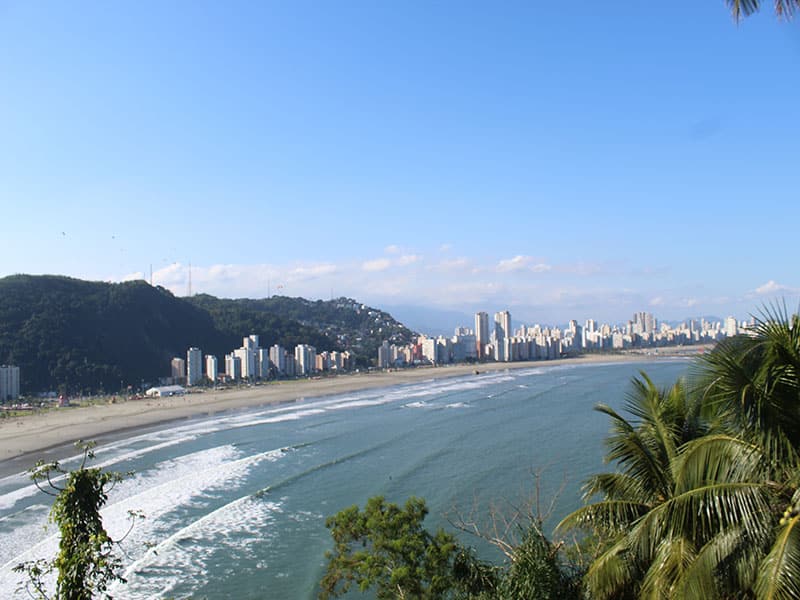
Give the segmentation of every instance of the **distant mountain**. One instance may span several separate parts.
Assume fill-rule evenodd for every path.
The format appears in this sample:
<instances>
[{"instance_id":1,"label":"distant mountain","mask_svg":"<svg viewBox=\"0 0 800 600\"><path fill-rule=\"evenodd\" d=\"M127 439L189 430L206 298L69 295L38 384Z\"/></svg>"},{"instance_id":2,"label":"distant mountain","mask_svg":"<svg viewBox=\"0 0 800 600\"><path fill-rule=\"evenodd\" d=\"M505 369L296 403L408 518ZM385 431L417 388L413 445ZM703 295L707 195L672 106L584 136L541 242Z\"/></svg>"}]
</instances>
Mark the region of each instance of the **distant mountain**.
<instances>
[{"instance_id":1,"label":"distant mountain","mask_svg":"<svg viewBox=\"0 0 800 600\"><path fill-rule=\"evenodd\" d=\"M474 314L455 310L441 309L420 306L404 305L396 305L392 306L384 306L384 309L415 331L433 336L442 335L449 336L453 335L455 328L460 326L474 329Z\"/></svg>"},{"instance_id":2,"label":"distant mountain","mask_svg":"<svg viewBox=\"0 0 800 600\"><path fill-rule=\"evenodd\" d=\"M383 337L400 342L409 340L413 334L388 314L348 299L312 302L298 298L273 298L265 300L227 300L204 295L179 299L163 288L151 286L142 281L113 284L87 281L58 276L17 275L0 279L0 364L15 364L21 368L21 388L26 392L63 388L87 392L119 390L123 386L152 382L169 372L170 357L184 357L189 346L198 346L206 354L222 355L241 345L243 337L252 333L259 334L262 347L278 343L290 350L299 342L311 344L319 350L351 350L360 365L371 364Z\"/></svg>"}]
</instances>

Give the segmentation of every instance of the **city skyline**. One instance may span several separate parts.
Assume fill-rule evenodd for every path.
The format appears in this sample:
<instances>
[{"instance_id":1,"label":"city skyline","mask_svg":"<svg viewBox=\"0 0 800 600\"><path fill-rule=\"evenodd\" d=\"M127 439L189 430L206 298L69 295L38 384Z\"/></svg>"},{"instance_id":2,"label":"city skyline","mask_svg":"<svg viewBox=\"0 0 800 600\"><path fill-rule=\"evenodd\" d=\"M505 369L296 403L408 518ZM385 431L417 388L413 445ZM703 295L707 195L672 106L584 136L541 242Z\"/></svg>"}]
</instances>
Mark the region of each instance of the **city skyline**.
<instances>
[{"instance_id":1,"label":"city skyline","mask_svg":"<svg viewBox=\"0 0 800 600\"><path fill-rule=\"evenodd\" d=\"M793 260L800 176L794 164L800 121L792 104L800 85L792 75L800 64L799 22L778 20L767 10L735 26L724 2L700 4L684 0L665 11L657 5L598 6L588 2L567 13L558 5L512 2L500 10L474 3L382 5L357 1L341 7L277 3L209 5L143 3L130 6L4 4L0 28L0 126L5 134L0 160L4 214L1 237L11 251L0 257L0 275L53 273L94 280L148 279L182 296L190 291L226 297L300 296L313 299L346 296L373 306L423 311L443 323L442 314L509 309L526 321L557 323L589 317L616 322L643 308L671 321L702 315L747 317L782 296L793 309L800 294L800 283Z\"/></svg>"}]
</instances>

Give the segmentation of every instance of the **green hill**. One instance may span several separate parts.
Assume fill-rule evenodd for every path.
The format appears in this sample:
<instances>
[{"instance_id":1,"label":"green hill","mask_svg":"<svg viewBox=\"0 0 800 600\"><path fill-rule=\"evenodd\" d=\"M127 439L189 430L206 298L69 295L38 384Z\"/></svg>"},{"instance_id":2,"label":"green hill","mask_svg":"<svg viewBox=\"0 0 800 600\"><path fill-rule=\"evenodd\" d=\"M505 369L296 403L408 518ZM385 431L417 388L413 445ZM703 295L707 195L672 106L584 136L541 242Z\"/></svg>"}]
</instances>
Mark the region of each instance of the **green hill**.
<instances>
[{"instance_id":1,"label":"green hill","mask_svg":"<svg viewBox=\"0 0 800 600\"><path fill-rule=\"evenodd\" d=\"M259 334L262 348L278 342L289 350L299 343L308 343L320 350L349 350L354 353L358 364L365 365L371 362L382 339L408 340L412 333L387 314L346 299L313 302L297 298L276 298L261 300L231 300L202 295L187 299L174 297L168 290L139 281L113 284L87 281L58 276L17 275L0 279L0 363L20 366L23 393L66 387L70 391L115 391L124 386L156 381L158 377L168 374L170 357L185 356L188 346L198 346L206 354L215 354L220 358L241 344L243 335Z\"/></svg>"}]
</instances>

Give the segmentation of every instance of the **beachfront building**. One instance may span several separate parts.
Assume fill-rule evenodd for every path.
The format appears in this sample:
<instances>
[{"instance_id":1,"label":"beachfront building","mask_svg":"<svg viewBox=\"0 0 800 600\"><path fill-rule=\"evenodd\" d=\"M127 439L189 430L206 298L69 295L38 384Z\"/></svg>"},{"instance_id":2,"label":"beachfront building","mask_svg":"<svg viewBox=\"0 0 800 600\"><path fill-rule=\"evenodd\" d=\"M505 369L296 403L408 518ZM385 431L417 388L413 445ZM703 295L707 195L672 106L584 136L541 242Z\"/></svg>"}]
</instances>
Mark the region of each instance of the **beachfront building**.
<instances>
[{"instance_id":1,"label":"beachfront building","mask_svg":"<svg viewBox=\"0 0 800 600\"><path fill-rule=\"evenodd\" d=\"M179 357L174 357L171 361L171 377L174 382L181 382L185 380L186 374L186 365L185 360Z\"/></svg>"},{"instance_id":2,"label":"beachfront building","mask_svg":"<svg viewBox=\"0 0 800 600\"><path fill-rule=\"evenodd\" d=\"M256 378L256 354L254 350L246 346L244 346L233 351L234 356L238 358L240 362L241 373L240 378Z\"/></svg>"},{"instance_id":3,"label":"beachfront building","mask_svg":"<svg viewBox=\"0 0 800 600\"><path fill-rule=\"evenodd\" d=\"M305 344L300 344L295 347L295 354L296 374L299 376L305 376L310 375L315 371L316 365L316 349L312 346Z\"/></svg>"},{"instance_id":4,"label":"beachfront building","mask_svg":"<svg viewBox=\"0 0 800 600\"><path fill-rule=\"evenodd\" d=\"M263 379L269 378L271 367L268 348L261 348L259 347L257 351L256 360L256 369L258 378Z\"/></svg>"},{"instance_id":5,"label":"beachfront building","mask_svg":"<svg viewBox=\"0 0 800 600\"><path fill-rule=\"evenodd\" d=\"M490 342L488 313L484 312L477 312L475 315L475 329L474 331L476 339L476 351L478 359L481 360L485 357L486 351L486 345Z\"/></svg>"},{"instance_id":6,"label":"beachfront building","mask_svg":"<svg viewBox=\"0 0 800 600\"><path fill-rule=\"evenodd\" d=\"M6 365L0 366L0 402L12 401L18 399L20 394L20 371L18 366Z\"/></svg>"},{"instance_id":7,"label":"beachfront building","mask_svg":"<svg viewBox=\"0 0 800 600\"><path fill-rule=\"evenodd\" d=\"M378 350L377 365L379 369L389 368L391 360L390 353L390 345L388 340L384 340Z\"/></svg>"},{"instance_id":8,"label":"beachfront building","mask_svg":"<svg viewBox=\"0 0 800 600\"><path fill-rule=\"evenodd\" d=\"M188 349L186 362L187 370L187 385L191 386L195 385L201 381L203 376L202 371L202 351L198 348L192 347Z\"/></svg>"},{"instance_id":9,"label":"beachfront building","mask_svg":"<svg viewBox=\"0 0 800 600\"><path fill-rule=\"evenodd\" d=\"M242 378L242 373L241 358L234 353L232 353L225 356L225 373L227 378L232 381L236 381Z\"/></svg>"},{"instance_id":10,"label":"beachfront building","mask_svg":"<svg viewBox=\"0 0 800 600\"><path fill-rule=\"evenodd\" d=\"M206 376L211 383L216 383L218 376L218 363L216 355L206 355L205 359L206 367Z\"/></svg>"},{"instance_id":11,"label":"beachfront building","mask_svg":"<svg viewBox=\"0 0 800 600\"><path fill-rule=\"evenodd\" d=\"M495 314L494 318L495 326L494 339L495 345L495 360L499 362L508 360L506 352L507 349L506 338L512 335L511 324L511 319L509 311L502 311Z\"/></svg>"},{"instance_id":12,"label":"beachfront building","mask_svg":"<svg viewBox=\"0 0 800 600\"><path fill-rule=\"evenodd\" d=\"M286 351L281 345L276 344L269 348L269 359L272 367L280 375L286 374Z\"/></svg>"},{"instance_id":13,"label":"beachfront building","mask_svg":"<svg viewBox=\"0 0 800 600\"><path fill-rule=\"evenodd\" d=\"M164 386L152 387L145 391L145 395L149 397L160 397L181 396L187 392L181 385L170 385L168 386Z\"/></svg>"}]
</instances>

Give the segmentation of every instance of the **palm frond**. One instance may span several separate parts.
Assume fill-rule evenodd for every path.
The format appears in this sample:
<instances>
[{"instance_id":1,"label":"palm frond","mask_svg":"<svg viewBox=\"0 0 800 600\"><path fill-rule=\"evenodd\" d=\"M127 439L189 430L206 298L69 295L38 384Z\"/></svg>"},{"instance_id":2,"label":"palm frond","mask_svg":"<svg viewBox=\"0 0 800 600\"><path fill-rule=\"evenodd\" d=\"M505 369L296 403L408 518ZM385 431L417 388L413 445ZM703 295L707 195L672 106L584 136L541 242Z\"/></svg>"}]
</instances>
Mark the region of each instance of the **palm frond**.
<instances>
[{"instance_id":1,"label":"palm frond","mask_svg":"<svg viewBox=\"0 0 800 600\"><path fill-rule=\"evenodd\" d=\"M590 598L600 600L612 599L625 597L626 592L630 594L633 588L638 588L638 582L640 578L640 570L629 555L626 540L622 539L613 544L594 560L584 576L584 584L589 593Z\"/></svg>"},{"instance_id":2,"label":"palm frond","mask_svg":"<svg viewBox=\"0 0 800 600\"><path fill-rule=\"evenodd\" d=\"M641 503L619 500L605 500L581 507L566 517L557 525L556 530L561 531L578 528L597 528L607 531L624 531L633 523L646 514L650 507Z\"/></svg>"},{"instance_id":3,"label":"palm frond","mask_svg":"<svg viewBox=\"0 0 800 600\"><path fill-rule=\"evenodd\" d=\"M662 540L650 565L641 582L640 598L660 598L667 599L675 597L673 593L674 582L680 578L686 570L690 567L696 556L696 551L692 542L685 538L669 538Z\"/></svg>"},{"instance_id":4,"label":"palm frond","mask_svg":"<svg viewBox=\"0 0 800 600\"><path fill-rule=\"evenodd\" d=\"M735 21L738 22L743 18L751 15L759 10L760 6L759 0L726 0ZM774 0L774 9L775 13L778 17L791 18L796 8L800 8L800 0Z\"/></svg>"},{"instance_id":5,"label":"palm frond","mask_svg":"<svg viewBox=\"0 0 800 600\"><path fill-rule=\"evenodd\" d=\"M760 566L755 588L756 593L759 600L786 600L800 598L800 515L795 515L788 519L779 531L773 547Z\"/></svg>"}]
</instances>

